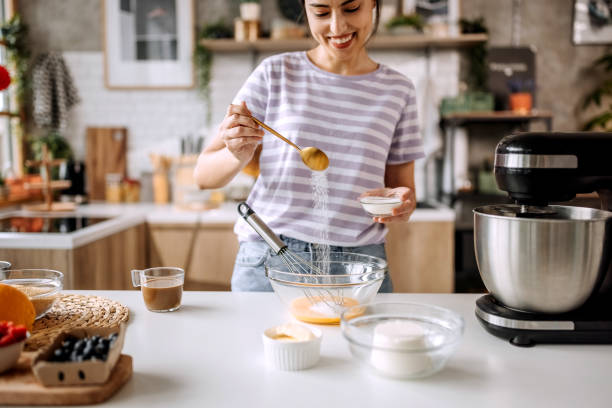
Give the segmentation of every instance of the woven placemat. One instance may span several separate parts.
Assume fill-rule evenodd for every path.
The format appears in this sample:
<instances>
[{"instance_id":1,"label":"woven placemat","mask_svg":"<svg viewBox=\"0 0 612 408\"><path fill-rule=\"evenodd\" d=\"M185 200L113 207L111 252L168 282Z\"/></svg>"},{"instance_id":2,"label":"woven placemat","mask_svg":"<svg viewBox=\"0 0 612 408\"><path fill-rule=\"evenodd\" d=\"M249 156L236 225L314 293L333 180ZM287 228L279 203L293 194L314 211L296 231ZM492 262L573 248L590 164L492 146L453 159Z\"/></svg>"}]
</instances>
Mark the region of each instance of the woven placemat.
<instances>
[{"instance_id":1,"label":"woven placemat","mask_svg":"<svg viewBox=\"0 0 612 408\"><path fill-rule=\"evenodd\" d=\"M51 343L61 331L79 327L89 328L100 327L113 327L127 321L129 317L129 309L120 303L103 297L72 294L62 294L57 300L50 311L43 317L35 321L31 335L26 342L25 347L26 351L35 351Z\"/></svg>"}]
</instances>

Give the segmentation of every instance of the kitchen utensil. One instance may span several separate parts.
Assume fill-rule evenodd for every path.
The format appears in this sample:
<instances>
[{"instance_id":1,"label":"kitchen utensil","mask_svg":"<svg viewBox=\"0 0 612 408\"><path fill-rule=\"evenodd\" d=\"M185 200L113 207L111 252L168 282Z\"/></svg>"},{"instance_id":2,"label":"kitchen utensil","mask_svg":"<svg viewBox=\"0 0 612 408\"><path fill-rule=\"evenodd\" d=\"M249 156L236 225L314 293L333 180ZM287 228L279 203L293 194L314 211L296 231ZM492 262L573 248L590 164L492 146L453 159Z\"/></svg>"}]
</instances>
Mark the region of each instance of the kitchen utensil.
<instances>
[{"instance_id":1,"label":"kitchen utensil","mask_svg":"<svg viewBox=\"0 0 612 408\"><path fill-rule=\"evenodd\" d=\"M354 357L377 374L388 377L402 379L422 378L433 374L442 369L460 342L464 327L463 318L451 310L432 305L403 302L399 303L373 303L356 306L345 311L341 317L341 330Z\"/></svg>"},{"instance_id":2,"label":"kitchen utensil","mask_svg":"<svg viewBox=\"0 0 612 408\"><path fill-rule=\"evenodd\" d=\"M21 269L19 270L4 270L0 271L0 282L4 284L15 286L27 295L34 306L36 314L36 320L42 317L51 309L63 287L63 273L54 270L46 269Z\"/></svg>"},{"instance_id":3,"label":"kitchen utensil","mask_svg":"<svg viewBox=\"0 0 612 408\"><path fill-rule=\"evenodd\" d=\"M366 196L365 196L359 200L363 208L369 215L374 216L387 216L392 215L392 210L401 204L401 200L396 197Z\"/></svg>"},{"instance_id":4,"label":"kitchen utensil","mask_svg":"<svg viewBox=\"0 0 612 408\"><path fill-rule=\"evenodd\" d=\"M274 291L296 319L309 323L322 324L340 324L340 315L349 307L371 302L378 291L386 275L387 263L383 259L367 255L344 252L330 252L328 261L318 261L308 257L314 257L313 253L299 253L293 254L302 259L308 259L316 268L329 270L331 274L296 273L293 265L289 263L281 256L271 256L264 264L266 274Z\"/></svg>"},{"instance_id":5,"label":"kitchen utensil","mask_svg":"<svg viewBox=\"0 0 612 408\"><path fill-rule=\"evenodd\" d=\"M579 132L575 133L541 133L533 132L506 136L496 146L494 173L498 187L506 192L516 201L516 205L486 206L474 209L474 238L476 258L481 276L490 293L478 299L476 303L476 316L486 330L519 346L529 346L538 343L612 343L612 293L603 282L612 279L612 212L586 208L549 205L549 203L571 200L578 193L603 192L612 190L612 169L609 164L609 153L612 148L612 133ZM603 210L610 210L608 202Z\"/></svg>"},{"instance_id":6,"label":"kitchen utensil","mask_svg":"<svg viewBox=\"0 0 612 408\"><path fill-rule=\"evenodd\" d=\"M264 240L281 260L288 269L289 273L296 275L322 275L323 271L312 262L308 261L295 253L289 250L286 244L277 236L272 231L250 207L246 202L241 202L238 206L238 212L243 218ZM337 296L330 292L317 294L310 293L310 288L304 287L304 295L313 303L323 302L330 309L335 310L344 306L344 302L342 296Z\"/></svg>"},{"instance_id":7,"label":"kitchen utensil","mask_svg":"<svg viewBox=\"0 0 612 408\"><path fill-rule=\"evenodd\" d=\"M12 368L18 361L24 346L26 340L25 338L18 342L13 343L9 345L0 347L0 374Z\"/></svg>"},{"instance_id":8,"label":"kitchen utensil","mask_svg":"<svg viewBox=\"0 0 612 408\"><path fill-rule=\"evenodd\" d=\"M293 147L298 151L305 165L315 171L324 171L329 165L329 159L325 153L316 147L309 147L301 148L261 121L252 116L251 117L256 123Z\"/></svg>"},{"instance_id":9,"label":"kitchen utensil","mask_svg":"<svg viewBox=\"0 0 612 408\"><path fill-rule=\"evenodd\" d=\"M109 399L131 378L133 370L132 356L122 354L108 380L105 384L84 386L78 385L55 387L46 387L39 382L30 368L28 358L22 358L17 364L17 369L0 376L0 405L19 406L48 406L53 405L58 406L87 405L98 404Z\"/></svg>"},{"instance_id":10,"label":"kitchen utensil","mask_svg":"<svg viewBox=\"0 0 612 408\"><path fill-rule=\"evenodd\" d=\"M288 341L279 339L274 337L276 326L265 330L262 336L264 348L264 353L266 360L271 367L281 370L290 371L300 370L309 368L315 365L318 361L320 357L320 349L322 337L322 331L312 328L305 329L312 332L315 337L311 339L298 341Z\"/></svg>"},{"instance_id":11,"label":"kitchen utensil","mask_svg":"<svg viewBox=\"0 0 612 408\"><path fill-rule=\"evenodd\" d=\"M540 313L562 313L581 307L597 287L606 273L612 238L612 213L595 209L564 206L548 206L546 210L552 210L547 215L528 218L521 216L521 206L511 204L485 206L474 209L474 230L476 259L482 280L490 293L505 306L518 310Z\"/></svg>"},{"instance_id":12,"label":"kitchen utensil","mask_svg":"<svg viewBox=\"0 0 612 408\"><path fill-rule=\"evenodd\" d=\"M116 173L121 174L122 178L126 178L127 164L126 156L127 148L127 140L128 132L127 128L108 128L88 127L86 130L86 157L85 161L87 170L86 175L88 194L91 200L105 200L105 177L107 173Z\"/></svg>"},{"instance_id":13,"label":"kitchen utensil","mask_svg":"<svg viewBox=\"0 0 612 408\"><path fill-rule=\"evenodd\" d=\"M185 274L184 270L180 268L170 267L156 267L143 270L132 270L131 273L133 285L141 288L145 304L148 310L155 312L169 312L174 311L180 308Z\"/></svg>"}]
</instances>

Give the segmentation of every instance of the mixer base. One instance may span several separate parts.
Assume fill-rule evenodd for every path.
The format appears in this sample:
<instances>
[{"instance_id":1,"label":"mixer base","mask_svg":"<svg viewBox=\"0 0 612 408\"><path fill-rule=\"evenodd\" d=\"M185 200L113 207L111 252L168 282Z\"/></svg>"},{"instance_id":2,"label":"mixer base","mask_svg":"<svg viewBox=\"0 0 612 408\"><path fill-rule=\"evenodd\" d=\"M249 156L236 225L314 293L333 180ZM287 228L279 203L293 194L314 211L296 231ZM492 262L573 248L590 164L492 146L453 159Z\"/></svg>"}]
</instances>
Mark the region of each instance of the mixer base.
<instances>
[{"instance_id":1,"label":"mixer base","mask_svg":"<svg viewBox=\"0 0 612 408\"><path fill-rule=\"evenodd\" d=\"M504 306L490 294L481 297L477 300L475 313L478 321L488 332L496 336L507 340L515 346L528 347L538 344L612 344L612 301L608 299L594 299L581 308L568 313L552 315L522 312L510 309Z\"/></svg>"}]
</instances>

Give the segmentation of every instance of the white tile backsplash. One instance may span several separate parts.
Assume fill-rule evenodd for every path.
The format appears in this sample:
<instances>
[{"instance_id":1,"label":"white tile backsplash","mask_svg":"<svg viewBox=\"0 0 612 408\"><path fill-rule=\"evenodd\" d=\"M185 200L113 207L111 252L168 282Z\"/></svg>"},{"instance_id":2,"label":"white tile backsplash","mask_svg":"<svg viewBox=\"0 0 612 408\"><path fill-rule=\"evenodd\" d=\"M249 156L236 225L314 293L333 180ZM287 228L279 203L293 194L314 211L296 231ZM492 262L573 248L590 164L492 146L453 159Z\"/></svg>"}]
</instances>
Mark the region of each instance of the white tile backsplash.
<instances>
[{"instance_id":1,"label":"white tile backsplash","mask_svg":"<svg viewBox=\"0 0 612 408\"><path fill-rule=\"evenodd\" d=\"M85 131L88 126L123 126L128 128L128 176L138 178L142 172L152 171L148 156L150 152L179 155L180 138L188 133L211 134L223 118L228 105L251 71L253 58L251 54L219 53L215 55L212 70L211 94L212 102L212 129L205 129L206 105L196 90L113 90L105 88L103 68L103 52L64 52L64 57L73 76L82 102L72 110L66 134L78 158L85 158ZM459 71L459 55L457 50L432 51L428 60L423 50L408 51L371 51L372 58L401 72L413 80L417 90L421 125L427 153L432 156L439 148L442 140L438 128L438 106L442 97L456 95L458 91ZM417 164L417 191L422 195L425 179L424 167L427 160L420 160ZM268 55L260 55L260 60Z\"/></svg>"}]
</instances>

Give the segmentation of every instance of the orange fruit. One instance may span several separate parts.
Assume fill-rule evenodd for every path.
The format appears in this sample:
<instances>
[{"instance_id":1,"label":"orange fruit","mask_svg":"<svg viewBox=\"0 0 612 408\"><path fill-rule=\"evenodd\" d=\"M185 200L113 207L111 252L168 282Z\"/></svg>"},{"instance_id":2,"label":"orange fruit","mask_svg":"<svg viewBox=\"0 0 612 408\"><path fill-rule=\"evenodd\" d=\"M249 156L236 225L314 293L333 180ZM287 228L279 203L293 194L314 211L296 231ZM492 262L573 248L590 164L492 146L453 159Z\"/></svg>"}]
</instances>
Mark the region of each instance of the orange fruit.
<instances>
[{"instance_id":1,"label":"orange fruit","mask_svg":"<svg viewBox=\"0 0 612 408\"><path fill-rule=\"evenodd\" d=\"M18 289L9 285L0 283L0 321L11 321L16 325L23 324L31 332L36 315L34 306L27 295Z\"/></svg>"}]
</instances>

